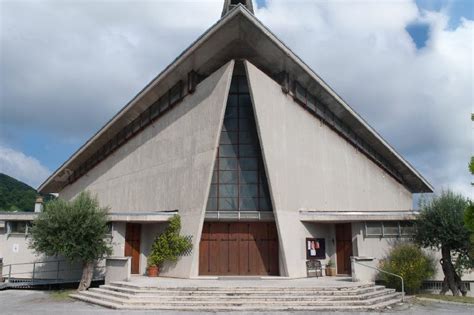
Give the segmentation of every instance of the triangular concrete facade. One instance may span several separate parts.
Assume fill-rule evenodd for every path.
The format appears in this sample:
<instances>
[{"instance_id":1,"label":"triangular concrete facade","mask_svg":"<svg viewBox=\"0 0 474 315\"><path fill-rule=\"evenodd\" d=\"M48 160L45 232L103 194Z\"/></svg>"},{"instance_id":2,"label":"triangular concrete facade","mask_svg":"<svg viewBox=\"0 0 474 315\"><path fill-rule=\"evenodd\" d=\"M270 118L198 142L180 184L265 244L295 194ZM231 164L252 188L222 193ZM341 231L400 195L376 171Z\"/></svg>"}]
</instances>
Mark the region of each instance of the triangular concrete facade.
<instances>
[{"instance_id":1,"label":"triangular concrete facade","mask_svg":"<svg viewBox=\"0 0 474 315\"><path fill-rule=\"evenodd\" d=\"M310 230L315 225L304 225L299 215L300 211L307 210L323 211L327 210L363 212L386 210L403 210L411 209L412 197L410 191L386 173L324 124L317 121L314 116L294 101L292 97L281 92L281 86L249 62L245 62L262 150L264 163L267 171L270 191L274 207L274 213L280 240L281 263L281 274L292 277L302 277L306 275L305 257L299 257L302 253L300 248L293 244L303 244L305 235L312 234ZM326 248L331 252L333 244L329 243Z\"/></svg>"},{"instance_id":2,"label":"triangular concrete facade","mask_svg":"<svg viewBox=\"0 0 474 315\"><path fill-rule=\"evenodd\" d=\"M217 147L235 61L231 61L200 83L195 93L190 95L180 104L121 147L117 151L78 180L61 191L60 197L68 201L84 190L88 190L96 194L101 204L109 206L113 212L131 213L135 212L150 213L160 211L178 209L182 220L182 230L193 237L193 249L198 250L207 199ZM183 256L174 266L165 265L161 273L166 276L189 277L197 275L198 255ZM145 271L146 259L144 253L148 252L154 237L159 231L143 231L143 233L151 236L142 239L142 254L140 260L141 273ZM120 253L124 250L116 249Z\"/></svg>"},{"instance_id":3,"label":"triangular concrete facade","mask_svg":"<svg viewBox=\"0 0 474 315\"><path fill-rule=\"evenodd\" d=\"M119 131L155 101L157 96L161 95L168 89L180 80L185 80L188 73L194 71L204 76L208 76L230 60L237 59L245 59L251 62L275 81L280 81L282 75L286 74L290 82L296 80L317 97L337 118L345 123L357 136L354 146L360 140L376 153L375 157L380 167L385 168L388 174L392 174L412 192L428 192L433 190L430 184L382 138L319 77L252 14L240 4L214 25L199 38L147 86L107 124L47 180L40 188L40 192L58 192L66 184L56 179L68 176L68 171L74 171L78 168L113 135Z\"/></svg>"}]
</instances>

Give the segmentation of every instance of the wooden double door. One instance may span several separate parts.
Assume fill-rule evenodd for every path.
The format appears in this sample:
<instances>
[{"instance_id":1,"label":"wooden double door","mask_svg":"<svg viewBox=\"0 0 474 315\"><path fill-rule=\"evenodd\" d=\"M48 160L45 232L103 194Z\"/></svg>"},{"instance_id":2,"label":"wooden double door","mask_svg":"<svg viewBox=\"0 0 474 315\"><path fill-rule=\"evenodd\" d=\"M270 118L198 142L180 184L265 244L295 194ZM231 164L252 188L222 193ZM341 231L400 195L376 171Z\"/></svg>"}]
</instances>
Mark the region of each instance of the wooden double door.
<instances>
[{"instance_id":1,"label":"wooden double door","mask_svg":"<svg viewBox=\"0 0 474 315\"><path fill-rule=\"evenodd\" d=\"M274 222L244 222L234 223L212 222L205 222L203 228L200 244L200 248L199 271L200 275L279 275L279 258L278 237L276 227Z\"/></svg>"},{"instance_id":2,"label":"wooden double door","mask_svg":"<svg viewBox=\"0 0 474 315\"><path fill-rule=\"evenodd\" d=\"M343 224L335 224L336 240L336 246L337 268L337 273L351 275L351 263L350 258L352 255L352 238L351 223L345 223Z\"/></svg>"}]
</instances>

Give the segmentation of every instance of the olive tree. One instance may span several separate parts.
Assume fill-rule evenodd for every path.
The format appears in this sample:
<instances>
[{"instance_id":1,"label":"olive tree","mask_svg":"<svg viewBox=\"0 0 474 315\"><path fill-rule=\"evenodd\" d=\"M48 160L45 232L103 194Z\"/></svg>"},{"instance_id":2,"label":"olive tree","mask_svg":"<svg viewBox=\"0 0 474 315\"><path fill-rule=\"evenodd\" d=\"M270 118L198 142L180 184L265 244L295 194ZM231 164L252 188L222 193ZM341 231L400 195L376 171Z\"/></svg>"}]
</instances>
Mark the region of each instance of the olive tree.
<instances>
[{"instance_id":1,"label":"olive tree","mask_svg":"<svg viewBox=\"0 0 474 315\"><path fill-rule=\"evenodd\" d=\"M442 258L440 261L444 275L443 287L440 294L445 294L448 290L452 291L453 295L459 295L460 291L464 296L467 292L461 280L462 271L470 268L472 262L469 257L470 239L470 232L464 224L464 212L469 202L461 195L449 191L444 191L438 196L433 197L431 200L421 202L421 211L416 223L416 228L415 241L419 244L424 247L441 250Z\"/></svg>"},{"instance_id":2,"label":"olive tree","mask_svg":"<svg viewBox=\"0 0 474 315\"><path fill-rule=\"evenodd\" d=\"M469 204L465 212L465 218L464 218L466 226L471 233L470 240L470 244L471 246L469 254L471 261L474 261L474 202L470 201L469 200ZM473 174L474 176L474 156L472 156L469 165L469 170L472 176ZM473 121L474 119L474 115L473 113L471 117ZM474 182L470 184L474 186Z\"/></svg>"},{"instance_id":3,"label":"olive tree","mask_svg":"<svg viewBox=\"0 0 474 315\"><path fill-rule=\"evenodd\" d=\"M466 228L470 231L471 235L470 236L470 246L469 255L470 261L474 263L474 204L471 200L467 208L466 207L465 215L464 219Z\"/></svg>"},{"instance_id":4,"label":"olive tree","mask_svg":"<svg viewBox=\"0 0 474 315\"><path fill-rule=\"evenodd\" d=\"M81 262L83 270L81 280L77 291L86 290L90 286L93 274L94 266L97 261L103 258L111 252L111 248L106 236L108 231L107 226L107 208L100 208L97 198L91 196L89 192L82 192L73 201L67 201L60 199L53 200L45 204L45 209L33 222L31 233L30 247L39 253L49 256L61 256L72 262Z\"/></svg>"}]
</instances>

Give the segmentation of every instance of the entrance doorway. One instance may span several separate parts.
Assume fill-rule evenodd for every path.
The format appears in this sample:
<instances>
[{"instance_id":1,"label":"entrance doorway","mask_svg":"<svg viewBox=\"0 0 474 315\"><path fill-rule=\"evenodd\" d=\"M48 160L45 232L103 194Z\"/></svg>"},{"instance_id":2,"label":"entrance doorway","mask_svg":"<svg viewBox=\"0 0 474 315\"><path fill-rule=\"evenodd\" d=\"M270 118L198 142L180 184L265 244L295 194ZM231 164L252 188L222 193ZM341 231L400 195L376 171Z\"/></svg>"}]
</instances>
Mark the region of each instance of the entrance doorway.
<instances>
[{"instance_id":1,"label":"entrance doorway","mask_svg":"<svg viewBox=\"0 0 474 315\"><path fill-rule=\"evenodd\" d=\"M278 238L275 222L251 222L241 223L205 222L204 225L200 245L200 252L199 271L200 275L279 275L279 267Z\"/></svg>"},{"instance_id":2,"label":"entrance doorway","mask_svg":"<svg viewBox=\"0 0 474 315\"><path fill-rule=\"evenodd\" d=\"M351 223L346 223L342 224L335 224L336 236L336 247L337 269L337 274L351 274L351 265L350 258L352 255L352 238Z\"/></svg>"},{"instance_id":3,"label":"entrance doorway","mask_svg":"<svg viewBox=\"0 0 474 315\"><path fill-rule=\"evenodd\" d=\"M125 250L124 257L131 257L131 274L140 274L140 266L139 262L140 258L140 246L141 224L126 223L125 246Z\"/></svg>"}]
</instances>

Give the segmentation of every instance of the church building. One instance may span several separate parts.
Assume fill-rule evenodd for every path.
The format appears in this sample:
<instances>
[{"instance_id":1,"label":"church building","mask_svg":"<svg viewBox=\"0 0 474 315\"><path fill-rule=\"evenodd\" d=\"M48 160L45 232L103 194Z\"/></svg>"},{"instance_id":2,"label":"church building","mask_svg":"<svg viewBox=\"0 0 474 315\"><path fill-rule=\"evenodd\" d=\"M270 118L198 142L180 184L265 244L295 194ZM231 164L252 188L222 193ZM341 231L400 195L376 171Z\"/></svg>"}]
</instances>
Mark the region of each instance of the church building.
<instances>
[{"instance_id":1,"label":"church building","mask_svg":"<svg viewBox=\"0 0 474 315\"><path fill-rule=\"evenodd\" d=\"M166 220L178 213L182 221L181 233L192 239L193 249L173 264L166 264L161 271L162 276L189 278L208 275L306 277L306 260L318 259L325 265L331 261L340 275L351 273L350 256L382 258L393 240L411 237L413 230L410 222L417 216L413 206L413 193L432 193L433 187L301 59L254 16L252 1L226 0L221 18L194 42L141 91L39 187L41 193L58 193L60 198L70 200L86 190L97 196L101 205L110 207L114 256L132 256L132 274L145 274L147 257L154 239L166 226Z\"/></svg>"}]
</instances>

